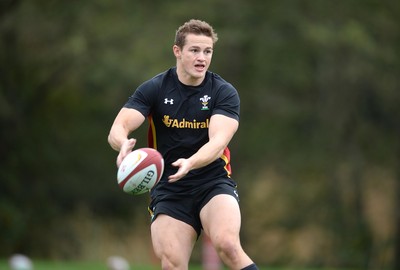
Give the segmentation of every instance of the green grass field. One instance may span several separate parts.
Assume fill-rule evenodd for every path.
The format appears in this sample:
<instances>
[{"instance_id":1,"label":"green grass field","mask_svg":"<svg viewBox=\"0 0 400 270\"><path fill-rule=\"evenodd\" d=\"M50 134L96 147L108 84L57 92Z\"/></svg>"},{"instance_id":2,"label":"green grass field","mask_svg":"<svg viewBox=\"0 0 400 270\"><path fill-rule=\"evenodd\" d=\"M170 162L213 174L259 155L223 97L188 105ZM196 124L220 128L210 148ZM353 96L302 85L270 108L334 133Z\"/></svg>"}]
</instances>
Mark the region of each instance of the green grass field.
<instances>
[{"instance_id":1,"label":"green grass field","mask_svg":"<svg viewBox=\"0 0 400 270\"><path fill-rule=\"evenodd\" d=\"M50 261L34 261L34 270L108 270L104 262L72 262ZM282 268L274 267L261 267L260 270L345 270L345 269L329 268L307 268L285 267L280 267ZM157 266L131 265L131 270L157 270L161 268ZM8 265L7 260L3 259L0 262L0 270L8 270L10 269ZM194 266L190 266L190 270L202 270L202 267L198 265ZM347 270L356 270L354 269L346 269Z\"/></svg>"},{"instance_id":2,"label":"green grass field","mask_svg":"<svg viewBox=\"0 0 400 270\"><path fill-rule=\"evenodd\" d=\"M51 261L34 261L34 270L109 270L104 262L73 262ZM155 270L160 268L153 266L131 265L131 269L146 270ZM4 260L0 260L0 270L9 270L8 261L3 259Z\"/></svg>"},{"instance_id":3,"label":"green grass field","mask_svg":"<svg viewBox=\"0 0 400 270\"><path fill-rule=\"evenodd\" d=\"M34 270L109 270L104 262L73 262L51 261L34 261ZM131 266L131 270L152 270L161 269L157 266L132 265ZM10 270L7 260L3 259L0 262L0 270ZM202 267L193 267L194 270L200 270Z\"/></svg>"}]
</instances>

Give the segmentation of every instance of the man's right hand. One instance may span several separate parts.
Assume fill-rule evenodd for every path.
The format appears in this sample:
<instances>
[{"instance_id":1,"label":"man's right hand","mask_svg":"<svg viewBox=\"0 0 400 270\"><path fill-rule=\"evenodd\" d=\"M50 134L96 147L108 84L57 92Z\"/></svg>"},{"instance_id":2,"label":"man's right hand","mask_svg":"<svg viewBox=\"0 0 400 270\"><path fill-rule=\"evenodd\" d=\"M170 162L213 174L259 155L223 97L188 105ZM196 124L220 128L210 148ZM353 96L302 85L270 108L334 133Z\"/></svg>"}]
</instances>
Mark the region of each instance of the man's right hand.
<instances>
[{"instance_id":1,"label":"man's right hand","mask_svg":"<svg viewBox=\"0 0 400 270\"><path fill-rule=\"evenodd\" d=\"M128 154L132 152L132 150L134 147L136 143L136 139L130 138L132 139L127 139L121 146L118 157L117 158L117 162L116 160L117 167L119 167L123 160Z\"/></svg>"}]
</instances>

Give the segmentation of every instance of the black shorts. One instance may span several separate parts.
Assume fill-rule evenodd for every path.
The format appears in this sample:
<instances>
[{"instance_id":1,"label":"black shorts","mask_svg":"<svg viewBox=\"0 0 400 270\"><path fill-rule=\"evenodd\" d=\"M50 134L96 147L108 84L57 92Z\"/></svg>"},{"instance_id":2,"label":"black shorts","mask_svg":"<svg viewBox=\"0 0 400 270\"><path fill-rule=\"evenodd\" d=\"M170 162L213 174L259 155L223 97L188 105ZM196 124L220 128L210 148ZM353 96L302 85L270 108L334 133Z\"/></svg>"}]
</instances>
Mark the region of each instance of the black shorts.
<instances>
[{"instance_id":1,"label":"black shorts","mask_svg":"<svg viewBox=\"0 0 400 270\"><path fill-rule=\"evenodd\" d=\"M220 181L216 181L216 184L209 185L198 188L190 193L182 194L161 195L153 198L149 205L148 209L151 217L151 221L154 221L159 214L164 214L191 225L196 231L198 236L200 235L202 228L200 217L200 210L215 196L221 194L227 194L232 196L239 201L239 196L235 182L230 179L226 179L226 181L220 178Z\"/></svg>"}]
</instances>

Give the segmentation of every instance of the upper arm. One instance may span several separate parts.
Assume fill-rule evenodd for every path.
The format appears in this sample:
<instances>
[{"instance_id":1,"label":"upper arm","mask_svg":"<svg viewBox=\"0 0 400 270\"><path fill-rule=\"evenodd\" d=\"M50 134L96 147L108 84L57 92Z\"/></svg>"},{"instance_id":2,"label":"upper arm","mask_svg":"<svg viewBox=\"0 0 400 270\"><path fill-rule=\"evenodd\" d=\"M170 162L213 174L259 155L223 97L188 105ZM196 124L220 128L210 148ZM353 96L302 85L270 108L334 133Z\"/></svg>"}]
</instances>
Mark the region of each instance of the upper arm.
<instances>
[{"instance_id":1,"label":"upper arm","mask_svg":"<svg viewBox=\"0 0 400 270\"><path fill-rule=\"evenodd\" d=\"M221 145L221 147L225 148L229 143L232 138L236 132L238 128L239 124L238 120L221 114L215 114L211 117L210 121L209 130L209 136L210 140L217 140L217 143Z\"/></svg>"},{"instance_id":2,"label":"upper arm","mask_svg":"<svg viewBox=\"0 0 400 270\"><path fill-rule=\"evenodd\" d=\"M127 132L126 136L127 135L138 128L145 120L145 116L141 113L138 110L124 107L120 111L116 117L112 127L112 129L117 127L122 128Z\"/></svg>"}]
</instances>

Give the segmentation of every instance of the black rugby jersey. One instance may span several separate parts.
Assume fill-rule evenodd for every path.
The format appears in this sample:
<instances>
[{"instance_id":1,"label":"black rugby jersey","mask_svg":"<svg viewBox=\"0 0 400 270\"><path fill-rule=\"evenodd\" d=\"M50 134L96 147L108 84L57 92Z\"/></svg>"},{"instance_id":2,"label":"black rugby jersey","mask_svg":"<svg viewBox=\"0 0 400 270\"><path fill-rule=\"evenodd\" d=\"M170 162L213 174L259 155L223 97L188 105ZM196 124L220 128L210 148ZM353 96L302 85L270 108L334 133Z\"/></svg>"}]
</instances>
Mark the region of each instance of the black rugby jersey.
<instances>
[{"instance_id":1,"label":"black rugby jersey","mask_svg":"<svg viewBox=\"0 0 400 270\"><path fill-rule=\"evenodd\" d=\"M195 153L208 141L208 128L210 117L214 114L221 114L239 120L240 98L235 88L215 73L207 71L205 79L200 86L186 86L179 81L174 67L156 76L140 85L123 107L137 109L149 120L148 143L150 147L157 149L163 156L165 163L165 168L163 176L159 183L152 191L156 190L160 193L169 192L185 192L203 183L205 184L211 180L223 177L230 177L231 170L230 165L230 153L228 148L225 149L223 156L205 167L190 171L185 177L174 183L168 183L168 176L176 172L177 168L170 164L180 158L188 158Z\"/></svg>"}]
</instances>

